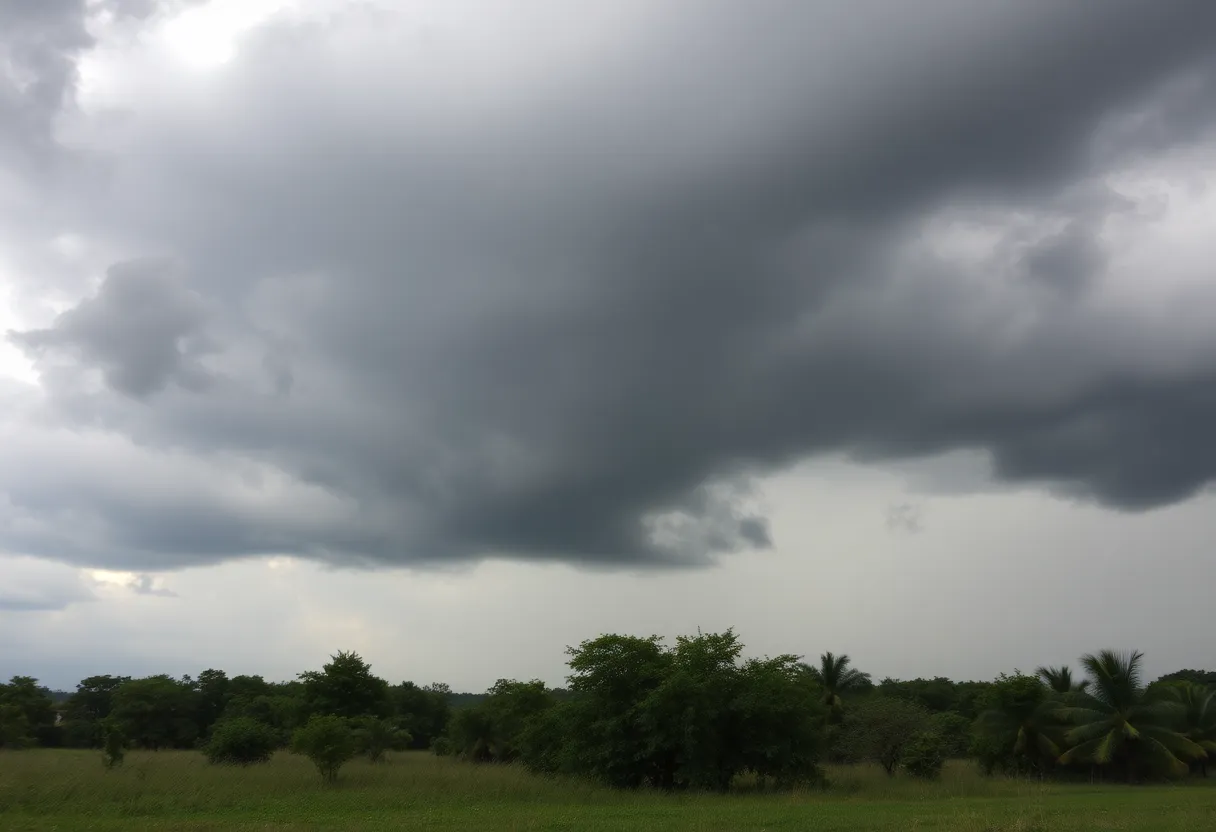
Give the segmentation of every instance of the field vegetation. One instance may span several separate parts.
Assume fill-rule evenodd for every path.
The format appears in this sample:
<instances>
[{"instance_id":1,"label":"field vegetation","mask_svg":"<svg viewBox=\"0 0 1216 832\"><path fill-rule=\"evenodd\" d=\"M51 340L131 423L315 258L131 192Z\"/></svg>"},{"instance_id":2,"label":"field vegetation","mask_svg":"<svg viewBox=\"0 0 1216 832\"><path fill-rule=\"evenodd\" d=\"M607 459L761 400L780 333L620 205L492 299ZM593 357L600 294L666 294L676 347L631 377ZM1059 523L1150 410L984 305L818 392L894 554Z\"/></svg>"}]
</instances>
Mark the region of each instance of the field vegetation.
<instances>
[{"instance_id":1,"label":"field vegetation","mask_svg":"<svg viewBox=\"0 0 1216 832\"><path fill-rule=\"evenodd\" d=\"M567 687L553 690L539 681L500 680L484 694L457 696L444 685L388 684L357 653L339 652L324 667L279 683L207 669L196 678L95 676L82 680L73 694L58 697L25 676L0 686L0 829L723 829L1156 830L1216 828L1216 778L1207 779L1209 755L1216 757L1216 673L1183 669L1146 684L1140 654L1105 650L1081 657L1079 674L1066 667L1004 674L989 682L872 679L845 656L827 652L811 663L793 655L745 658L741 641L731 631L678 638L670 647L657 638L605 635L569 649Z\"/></svg>"}]
</instances>

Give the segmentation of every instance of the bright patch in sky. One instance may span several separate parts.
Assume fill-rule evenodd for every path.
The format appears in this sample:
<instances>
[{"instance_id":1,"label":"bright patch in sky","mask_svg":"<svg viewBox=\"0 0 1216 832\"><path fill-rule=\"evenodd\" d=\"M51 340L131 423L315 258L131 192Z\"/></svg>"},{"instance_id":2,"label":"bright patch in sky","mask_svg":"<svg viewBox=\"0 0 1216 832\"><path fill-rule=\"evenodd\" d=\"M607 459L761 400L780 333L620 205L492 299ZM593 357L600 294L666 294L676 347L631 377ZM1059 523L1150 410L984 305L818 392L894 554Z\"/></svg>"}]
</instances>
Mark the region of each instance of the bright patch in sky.
<instances>
[{"instance_id":1,"label":"bright patch in sky","mask_svg":"<svg viewBox=\"0 0 1216 832\"><path fill-rule=\"evenodd\" d=\"M236 54L238 40L241 34L278 12L295 5L291 0L212 0L207 4L186 10L165 24L159 34L169 51L190 67L197 69L211 69L225 64Z\"/></svg>"}]
</instances>

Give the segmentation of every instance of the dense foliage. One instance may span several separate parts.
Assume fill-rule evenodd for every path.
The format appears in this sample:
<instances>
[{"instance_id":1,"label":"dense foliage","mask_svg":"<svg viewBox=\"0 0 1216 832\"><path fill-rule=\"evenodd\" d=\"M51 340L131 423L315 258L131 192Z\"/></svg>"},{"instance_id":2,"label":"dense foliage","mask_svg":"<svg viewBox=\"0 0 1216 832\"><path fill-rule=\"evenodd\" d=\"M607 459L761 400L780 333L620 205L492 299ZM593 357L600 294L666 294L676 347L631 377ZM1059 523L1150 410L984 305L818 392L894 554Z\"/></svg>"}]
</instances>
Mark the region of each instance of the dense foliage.
<instances>
[{"instance_id":1,"label":"dense foliage","mask_svg":"<svg viewBox=\"0 0 1216 832\"><path fill-rule=\"evenodd\" d=\"M288 746L313 760L325 780L333 780L344 762L357 754L379 762L392 750L427 748L475 763L517 763L535 771L584 777L619 788L725 790L745 772L766 788L820 782L820 761L873 762L889 773L934 778L947 758L971 757L985 774L1138 780L1207 773L1207 762L1216 752L1216 673L1190 669L1171 673L1146 686L1141 677L1142 655L1107 651L1081 657L1082 679L1068 667L1039 667L1033 676L1016 671L989 682L956 682L943 678L873 681L843 654L825 653L812 663L793 655L745 659L741 642L730 630L679 638L670 646L657 637L604 635L568 649L568 689L551 689L540 681L499 680L484 694L456 694L445 685L389 684L354 652L339 652L321 668L284 683L208 669L196 678L89 676L69 695L54 695L33 678L19 676L0 686L0 749L64 746L101 749L108 766L120 764L126 748L198 748L215 762L253 764Z\"/></svg>"},{"instance_id":2,"label":"dense foliage","mask_svg":"<svg viewBox=\"0 0 1216 832\"><path fill-rule=\"evenodd\" d=\"M335 715L313 715L306 724L294 731L290 749L295 753L308 757L314 764L325 782L332 783L336 781L340 768L356 754L358 749L356 738L348 719Z\"/></svg>"},{"instance_id":3,"label":"dense foliage","mask_svg":"<svg viewBox=\"0 0 1216 832\"><path fill-rule=\"evenodd\" d=\"M210 739L203 749L209 761L216 764L250 765L270 761L277 746L277 737L272 728L252 718L239 716L221 720L214 727Z\"/></svg>"}]
</instances>

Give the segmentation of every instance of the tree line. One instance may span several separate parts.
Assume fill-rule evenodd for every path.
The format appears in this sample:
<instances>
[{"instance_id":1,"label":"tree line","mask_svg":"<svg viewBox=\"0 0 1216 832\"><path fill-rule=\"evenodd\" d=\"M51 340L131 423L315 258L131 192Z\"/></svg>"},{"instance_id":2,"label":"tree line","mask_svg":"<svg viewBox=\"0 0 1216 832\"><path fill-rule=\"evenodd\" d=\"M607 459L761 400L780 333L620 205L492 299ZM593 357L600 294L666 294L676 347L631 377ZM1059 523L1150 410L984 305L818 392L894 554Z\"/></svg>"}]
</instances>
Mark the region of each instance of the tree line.
<instances>
[{"instance_id":1,"label":"tree line","mask_svg":"<svg viewBox=\"0 0 1216 832\"><path fill-rule=\"evenodd\" d=\"M120 765L126 749L200 749L215 763L253 764L283 748L311 757L324 779L333 781L345 760L360 754L379 762L389 750L424 749L475 763L517 763L540 773L585 777L619 788L727 790L745 773L762 789L825 783L823 764L873 762L888 772L934 779L948 758L970 758L988 775L1137 780L1205 774L1210 754L1216 759L1216 673L1185 669L1145 684L1140 653L1099 652L1081 657L1078 677L1069 667L1042 667L1032 674L1015 671L988 682L955 682L945 678L873 681L844 655L826 653L810 664L793 654L746 659L738 635L730 631L679 637L669 646L659 637L604 635L568 649L568 687L553 690L540 681L499 680L483 695L454 694L447 685L388 684L355 652L340 652L321 668L284 683L206 669L197 678L90 676L61 702L29 676L0 685L0 748L64 747L101 749L106 765Z\"/></svg>"}]
</instances>

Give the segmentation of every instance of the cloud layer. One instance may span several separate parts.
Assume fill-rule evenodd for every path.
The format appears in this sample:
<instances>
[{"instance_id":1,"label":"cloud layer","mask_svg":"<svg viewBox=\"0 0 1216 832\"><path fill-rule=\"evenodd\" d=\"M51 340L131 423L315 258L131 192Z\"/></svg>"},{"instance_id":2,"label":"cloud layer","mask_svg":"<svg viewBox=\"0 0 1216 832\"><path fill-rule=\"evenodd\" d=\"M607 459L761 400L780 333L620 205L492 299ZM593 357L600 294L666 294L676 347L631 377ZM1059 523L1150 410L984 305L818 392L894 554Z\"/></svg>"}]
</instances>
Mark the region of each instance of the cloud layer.
<instances>
[{"instance_id":1,"label":"cloud layer","mask_svg":"<svg viewBox=\"0 0 1216 832\"><path fill-rule=\"evenodd\" d=\"M772 543L754 478L822 453L886 461L972 448L988 452L1000 481L1032 483L1124 511L1183 501L1216 478L1216 446L1206 438L1216 410L1216 291L1204 274L1216 246L1201 232L1216 164L1216 6L1197 0L1054 2L679 3L616 2L591 13L564 3L449 3L425 13L387 4L289 12L247 32L233 61L203 74L175 67L151 46L100 59L78 85L73 67L96 52L83 3L9 4L0 40L41 87L10 81L0 106L24 113L4 145L47 158L44 171L9 165L34 232L11 252L19 292L35 309L40 287L75 287L73 306L10 335L41 373L41 389L11 392L0 463L0 548L109 568L151 571L256 554L290 553L346 564L437 564L497 556L603 565L703 565L717 555ZM161 20L149 6L136 17L107 19L103 44Z\"/></svg>"}]
</instances>

